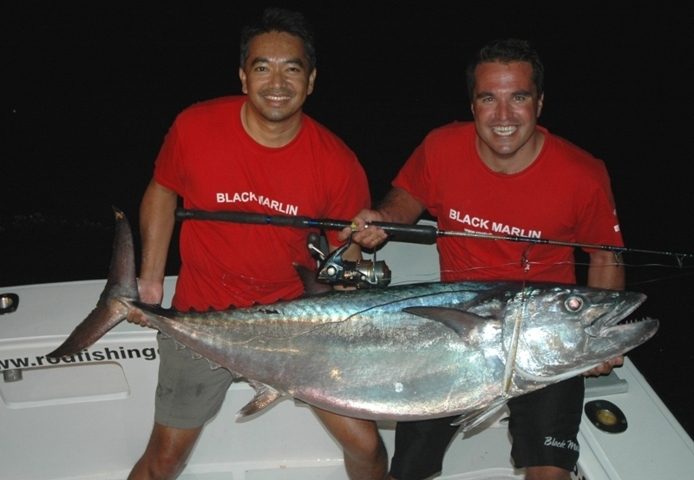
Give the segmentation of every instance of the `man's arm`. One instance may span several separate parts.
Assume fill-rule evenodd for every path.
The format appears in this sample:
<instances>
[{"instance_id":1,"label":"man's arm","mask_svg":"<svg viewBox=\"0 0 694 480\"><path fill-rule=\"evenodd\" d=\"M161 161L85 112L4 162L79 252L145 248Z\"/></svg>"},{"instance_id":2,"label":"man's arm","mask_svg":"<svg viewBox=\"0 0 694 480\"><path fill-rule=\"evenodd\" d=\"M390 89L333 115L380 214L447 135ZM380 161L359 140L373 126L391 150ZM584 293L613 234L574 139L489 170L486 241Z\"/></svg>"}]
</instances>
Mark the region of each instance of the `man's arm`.
<instances>
[{"instance_id":1,"label":"man's arm","mask_svg":"<svg viewBox=\"0 0 694 480\"><path fill-rule=\"evenodd\" d=\"M381 221L396 223L403 223L410 224L414 223L424 210L424 206L408 192L402 189L396 187L391 189L384 199L379 205L377 209L381 216Z\"/></svg>"},{"instance_id":2,"label":"man's arm","mask_svg":"<svg viewBox=\"0 0 694 480\"><path fill-rule=\"evenodd\" d=\"M623 290L625 287L625 278L624 267L613 252L600 250L590 253L590 263L589 263L587 284L591 287L618 290Z\"/></svg>"},{"instance_id":3,"label":"man's arm","mask_svg":"<svg viewBox=\"0 0 694 480\"><path fill-rule=\"evenodd\" d=\"M623 266L613 252L605 251L595 251L589 254L590 258L587 283L589 287L619 290L623 290L625 286L625 274ZM614 366L622 366L624 357L620 356L609 360L587 372L583 375L590 376L595 376L609 374Z\"/></svg>"},{"instance_id":4,"label":"man's arm","mask_svg":"<svg viewBox=\"0 0 694 480\"><path fill-rule=\"evenodd\" d=\"M354 242L365 247L373 248L387 240L387 234L380 228L369 226L369 222L384 222L413 224L424 210L424 206L416 199L406 191L396 187L391 190L375 210L364 209L353 220L353 229L347 228L342 231L340 237L345 239L351 235Z\"/></svg>"},{"instance_id":5,"label":"man's arm","mask_svg":"<svg viewBox=\"0 0 694 480\"><path fill-rule=\"evenodd\" d=\"M163 296L163 281L165 273L166 261L175 221L175 212L178 197L176 193L151 180L145 192L140 207L140 229L142 245L142 258L138 285L141 301L154 304L160 303Z\"/></svg>"}]
</instances>

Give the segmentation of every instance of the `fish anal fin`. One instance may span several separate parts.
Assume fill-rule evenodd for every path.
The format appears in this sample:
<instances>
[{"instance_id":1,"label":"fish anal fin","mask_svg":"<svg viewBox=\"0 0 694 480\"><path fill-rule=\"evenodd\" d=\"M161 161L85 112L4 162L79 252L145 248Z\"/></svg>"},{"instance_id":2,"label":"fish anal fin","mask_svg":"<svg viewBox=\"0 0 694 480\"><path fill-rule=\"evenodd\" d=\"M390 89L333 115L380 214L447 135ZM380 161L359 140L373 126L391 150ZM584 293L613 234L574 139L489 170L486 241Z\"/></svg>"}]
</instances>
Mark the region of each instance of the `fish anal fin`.
<instances>
[{"instance_id":1,"label":"fish anal fin","mask_svg":"<svg viewBox=\"0 0 694 480\"><path fill-rule=\"evenodd\" d=\"M451 425L456 426L456 425L460 426L463 433L467 433L491 418L504 407L508 399L500 397L490 403L487 407L473 411L471 413L462 415L455 420Z\"/></svg>"},{"instance_id":2,"label":"fish anal fin","mask_svg":"<svg viewBox=\"0 0 694 480\"><path fill-rule=\"evenodd\" d=\"M208 364L210 365L210 369L212 370L216 370L223 367L221 365L208 359Z\"/></svg>"},{"instance_id":3,"label":"fish anal fin","mask_svg":"<svg viewBox=\"0 0 694 480\"><path fill-rule=\"evenodd\" d=\"M239 410L235 418L239 420L257 413L267 408L283 397L282 396L284 395L277 390L270 386L253 380L249 380L248 383L256 392L252 400Z\"/></svg>"},{"instance_id":4,"label":"fish anal fin","mask_svg":"<svg viewBox=\"0 0 694 480\"><path fill-rule=\"evenodd\" d=\"M478 315L458 309L445 307L408 307L403 309L405 312L435 321L439 322L443 324L458 333L461 337L465 336L480 325L480 322L486 320Z\"/></svg>"}]
</instances>

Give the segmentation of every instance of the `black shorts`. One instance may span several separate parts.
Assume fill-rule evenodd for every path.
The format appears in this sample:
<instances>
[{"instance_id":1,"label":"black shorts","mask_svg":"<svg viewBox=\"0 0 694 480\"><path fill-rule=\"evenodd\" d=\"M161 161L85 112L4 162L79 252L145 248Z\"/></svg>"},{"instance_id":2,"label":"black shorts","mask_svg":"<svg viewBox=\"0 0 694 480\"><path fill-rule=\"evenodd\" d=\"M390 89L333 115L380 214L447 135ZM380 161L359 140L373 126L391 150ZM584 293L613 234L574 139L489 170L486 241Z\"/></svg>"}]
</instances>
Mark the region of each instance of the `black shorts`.
<instances>
[{"instance_id":1,"label":"black shorts","mask_svg":"<svg viewBox=\"0 0 694 480\"><path fill-rule=\"evenodd\" d=\"M579 454L577 435L582 413L584 392L583 377L578 376L510 400L508 404L511 411L509 429L513 442L511 454L516 467L521 468L531 466L556 466L571 471L577 462ZM460 427L450 425L458 417L449 417L440 419L411 422L399 422L396 427L395 449L391 464L391 475L398 480L422 480L441 471L445 451Z\"/></svg>"},{"instance_id":2,"label":"black shorts","mask_svg":"<svg viewBox=\"0 0 694 480\"><path fill-rule=\"evenodd\" d=\"M510 414L509 429L513 442L511 454L516 468L552 465L572 471L579 457L579 447L577 437L583 409L584 391L584 377L578 376L513 399L509 403Z\"/></svg>"}]
</instances>

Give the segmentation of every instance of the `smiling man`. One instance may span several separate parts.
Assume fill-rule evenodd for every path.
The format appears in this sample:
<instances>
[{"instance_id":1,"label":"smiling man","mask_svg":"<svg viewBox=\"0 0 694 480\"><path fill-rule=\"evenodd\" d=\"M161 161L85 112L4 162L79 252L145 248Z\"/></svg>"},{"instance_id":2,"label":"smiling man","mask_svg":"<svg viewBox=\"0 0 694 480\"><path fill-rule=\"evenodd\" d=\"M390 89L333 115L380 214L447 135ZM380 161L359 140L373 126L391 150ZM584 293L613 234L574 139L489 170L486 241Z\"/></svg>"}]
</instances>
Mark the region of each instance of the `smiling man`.
<instances>
[{"instance_id":1,"label":"smiling man","mask_svg":"<svg viewBox=\"0 0 694 480\"><path fill-rule=\"evenodd\" d=\"M313 90L316 78L316 57L312 34L301 14L279 9L267 9L259 22L242 30L239 74L244 95L218 98L193 105L179 114L169 131L155 163L154 175L142 199L140 221L143 251L138 288L142 302L160 303L166 260L174 225L174 212L180 197L185 208L207 210L239 210L268 215L279 213L322 218L349 218L370 204L367 179L354 153L334 134L302 112L304 103ZM316 269L307 246L306 230L214 222L196 221L183 224L180 236L181 265L172 306L180 311L222 309L293 299L303 294L304 287L293 265ZM155 405L155 423L145 452L132 470L129 479L169 479L179 476L205 423L212 420L219 409L229 385L240 377L224 368L213 370L206 360L194 359L189 349L177 350L173 340L159 337L160 366ZM351 479L381 480L387 472L387 456L375 423L341 416L314 408L316 414L344 449L345 467ZM335 232L328 234L332 248L338 244ZM357 245L346 255L359 256Z\"/></svg>"},{"instance_id":2,"label":"smiling man","mask_svg":"<svg viewBox=\"0 0 694 480\"><path fill-rule=\"evenodd\" d=\"M462 230L482 234L523 234L539 238L622 246L622 241L608 176L603 162L537 124L544 102L543 84L544 68L536 52L523 40L509 39L492 42L482 48L468 68L467 78L473 122L455 122L433 130L410 157L393 182L393 187L377 210L364 210L354 219L356 243L372 248L387 239L384 231L365 224L375 221L413 223L425 209L437 218L441 230ZM513 438L512 457L517 467L526 467L526 479L568 480L579 454L577 435L583 404L583 378L577 377L510 401L510 431ZM437 240L442 280L517 280L576 283L573 249L467 237L442 237ZM395 451L389 475L398 480L423 480L440 471L447 446L457 430L452 419L397 423ZM611 252L591 249L588 284L598 288L623 289L624 270ZM607 373L623 360L618 357L596 368L591 374Z\"/></svg>"}]
</instances>

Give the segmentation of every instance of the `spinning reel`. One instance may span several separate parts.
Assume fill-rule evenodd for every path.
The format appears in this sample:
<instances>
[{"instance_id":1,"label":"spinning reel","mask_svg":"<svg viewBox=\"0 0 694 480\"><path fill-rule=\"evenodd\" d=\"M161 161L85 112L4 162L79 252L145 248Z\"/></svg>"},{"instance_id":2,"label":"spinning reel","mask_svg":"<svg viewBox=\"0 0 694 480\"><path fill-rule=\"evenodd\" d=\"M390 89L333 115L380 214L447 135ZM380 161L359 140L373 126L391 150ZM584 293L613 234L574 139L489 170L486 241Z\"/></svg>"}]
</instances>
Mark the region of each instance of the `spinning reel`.
<instances>
[{"instance_id":1,"label":"spinning reel","mask_svg":"<svg viewBox=\"0 0 694 480\"><path fill-rule=\"evenodd\" d=\"M333 285L337 284L359 288L386 287L391 281L391 272L384 261L366 260L351 261L343 259L342 254L351 246L351 238L330 254L326 255L327 245L321 249L321 237L317 234L313 233L308 236L308 249L320 259L317 276L318 281Z\"/></svg>"}]
</instances>

